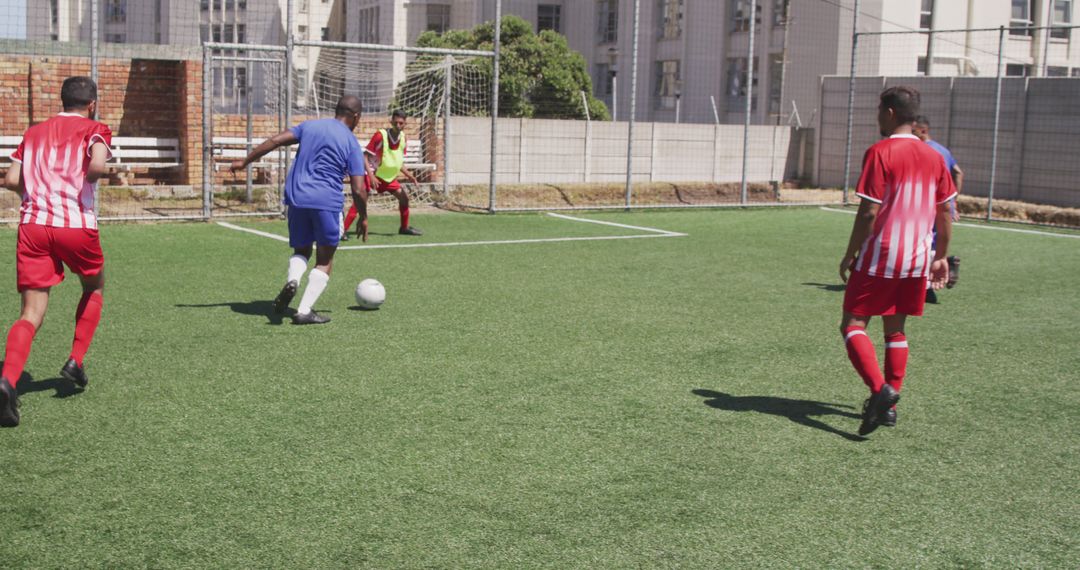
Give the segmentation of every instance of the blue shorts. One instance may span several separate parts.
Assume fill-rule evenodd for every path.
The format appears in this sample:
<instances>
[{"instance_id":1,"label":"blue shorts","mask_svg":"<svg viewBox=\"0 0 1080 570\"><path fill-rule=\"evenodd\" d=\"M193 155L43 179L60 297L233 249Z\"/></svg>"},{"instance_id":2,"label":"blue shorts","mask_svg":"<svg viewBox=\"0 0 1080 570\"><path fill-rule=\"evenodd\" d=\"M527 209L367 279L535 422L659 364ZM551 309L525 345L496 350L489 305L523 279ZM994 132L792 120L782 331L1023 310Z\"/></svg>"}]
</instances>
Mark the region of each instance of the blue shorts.
<instances>
[{"instance_id":1,"label":"blue shorts","mask_svg":"<svg viewBox=\"0 0 1080 570\"><path fill-rule=\"evenodd\" d=\"M336 211L305 208L290 206L287 213L290 246L294 248L308 246L314 243L325 246L338 246L340 238L340 212Z\"/></svg>"}]
</instances>

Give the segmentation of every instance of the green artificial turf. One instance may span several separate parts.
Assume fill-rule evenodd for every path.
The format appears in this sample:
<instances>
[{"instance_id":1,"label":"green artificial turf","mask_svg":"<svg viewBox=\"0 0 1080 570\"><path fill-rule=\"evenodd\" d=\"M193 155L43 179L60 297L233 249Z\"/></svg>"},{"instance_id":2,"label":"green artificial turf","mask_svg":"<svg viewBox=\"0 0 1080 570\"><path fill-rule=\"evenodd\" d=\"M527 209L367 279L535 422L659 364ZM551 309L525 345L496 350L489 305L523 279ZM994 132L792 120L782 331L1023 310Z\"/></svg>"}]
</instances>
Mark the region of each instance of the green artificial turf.
<instances>
[{"instance_id":1,"label":"green artificial turf","mask_svg":"<svg viewBox=\"0 0 1080 570\"><path fill-rule=\"evenodd\" d=\"M687 233L680 237L339 251L328 289L315 307L334 319L329 325L297 327L270 314L270 302L283 283L289 249L281 242L211 224L107 225L101 230L107 257L107 287L103 321L86 361L91 386L80 394L58 375L70 346L78 287L73 278L57 287L21 382L23 425L0 431L0 567L23 568L850 568L1075 568L1080 556L1079 431L1080 240L960 227L951 251L962 258L961 282L907 327L911 356L896 428L881 428L864 441L854 435L865 388L848 363L838 328L842 295L836 273L853 217L816 209L571 214L578 217ZM373 217L371 245L646 235L643 230L588 224L541 215L419 215L420 239L394 235L396 216ZM352 289L365 276L384 282L389 299L378 312L357 311ZM6 328L19 314L13 262L1 267L0 322ZM234 224L284 236L285 223L247 220ZM15 230L0 228L0 247L14 260ZM876 320L869 331L881 353L881 328Z\"/></svg>"}]
</instances>

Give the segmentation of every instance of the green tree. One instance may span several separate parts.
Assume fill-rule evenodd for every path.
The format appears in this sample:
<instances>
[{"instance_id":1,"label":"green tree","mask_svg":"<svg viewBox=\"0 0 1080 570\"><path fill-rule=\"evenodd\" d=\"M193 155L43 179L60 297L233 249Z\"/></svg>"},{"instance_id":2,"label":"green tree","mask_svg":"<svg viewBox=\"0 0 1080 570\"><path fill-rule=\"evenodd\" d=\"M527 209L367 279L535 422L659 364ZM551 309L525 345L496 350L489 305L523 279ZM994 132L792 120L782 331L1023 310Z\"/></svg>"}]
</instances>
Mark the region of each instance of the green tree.
<instances>
[{"instance_id":1,"label":"green tree","mask_svg":"<svg viewBox=\"0 0 1080 570\"><path fill-rule=\"evenodd\" d=\"M606 105L592 95L592 84L583 55L570 49L564 36L549 30L534 34L529 23L517 16L505 16L502 21L501 34L499 115L505 117L572 119L585 119L581 93L585 93L590 115L595 120L608 120L610 116ZM426 32L419 37L417 45L423 47L483 50L493 50L494 27L492 22L486 22L470 30L451 30L441 34ZM402 108L414 116L423 112L416 104L408 105L406 101L426 101L420 90L431 88L432 76L412 74L399 85L392 106ZM410 73L437 66L444 60L443 56L421 55L410 66ZM467 62L478 67L490 80L493 70L493 58L476 57ZM462 115L470 115L488 111L468 108L467 102L455 101L452 113ZM443 70L434 70L436 81L441 81Z\"/></svg>"}]
</instances>

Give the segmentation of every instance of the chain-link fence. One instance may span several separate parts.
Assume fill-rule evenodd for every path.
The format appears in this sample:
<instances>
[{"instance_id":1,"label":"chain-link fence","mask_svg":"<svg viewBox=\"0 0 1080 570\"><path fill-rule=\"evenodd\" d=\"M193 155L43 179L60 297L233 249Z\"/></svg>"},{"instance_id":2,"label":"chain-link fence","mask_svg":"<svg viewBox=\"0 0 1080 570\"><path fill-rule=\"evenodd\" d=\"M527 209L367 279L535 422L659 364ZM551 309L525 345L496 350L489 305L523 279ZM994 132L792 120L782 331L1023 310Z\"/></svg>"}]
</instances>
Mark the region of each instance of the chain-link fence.
<instances>
[{"instance_id":1,"label":"chain-link fence","mask_svg":"<svg viewBox=\"0 0 1080 570\"><path fill-rule=\"evenodd\" d=\"M1080 114L1072 103L1080 93L1080 67L1071 65L1070 40L1077 27L1016 25L987 29L860 33L856 35L854 77L828 77L823 80L819 183L851 188L858 175L861 153L880 137L876 122L878 95L885 86L908 85L921 91L921 111L929 128L929 137L950 150L962 173L962 190L957 205L961 215L988 219L1076 225L1070 213L1055 207L1080 208L1080 192L1073 183L1080 174L1080 167L1069 155ZM1021 206L1013 201L1046 205L1041 208Z\"/></svg>"}]
</instances>

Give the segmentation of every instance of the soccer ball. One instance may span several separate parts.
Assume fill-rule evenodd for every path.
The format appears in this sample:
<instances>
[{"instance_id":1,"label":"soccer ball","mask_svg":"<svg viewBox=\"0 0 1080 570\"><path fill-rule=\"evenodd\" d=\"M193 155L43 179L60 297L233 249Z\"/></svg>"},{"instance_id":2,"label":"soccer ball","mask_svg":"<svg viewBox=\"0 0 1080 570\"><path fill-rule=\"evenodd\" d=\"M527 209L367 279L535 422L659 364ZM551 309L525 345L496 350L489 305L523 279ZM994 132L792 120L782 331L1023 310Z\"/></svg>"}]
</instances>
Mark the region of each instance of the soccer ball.
<instances>
[{"instance_id":1,"label":"soccer ball","mask_svg":"<svg viewBox=\"0 0 1080 570\"><path fill-rule=\"evenodd\" d=\"M378 281L372 278L363 279L357 286L356 291L356 299L358 304L362 309L369 310L376 310L385 300L386 294L384 286Z\"/></svg>"}]
</instances>

